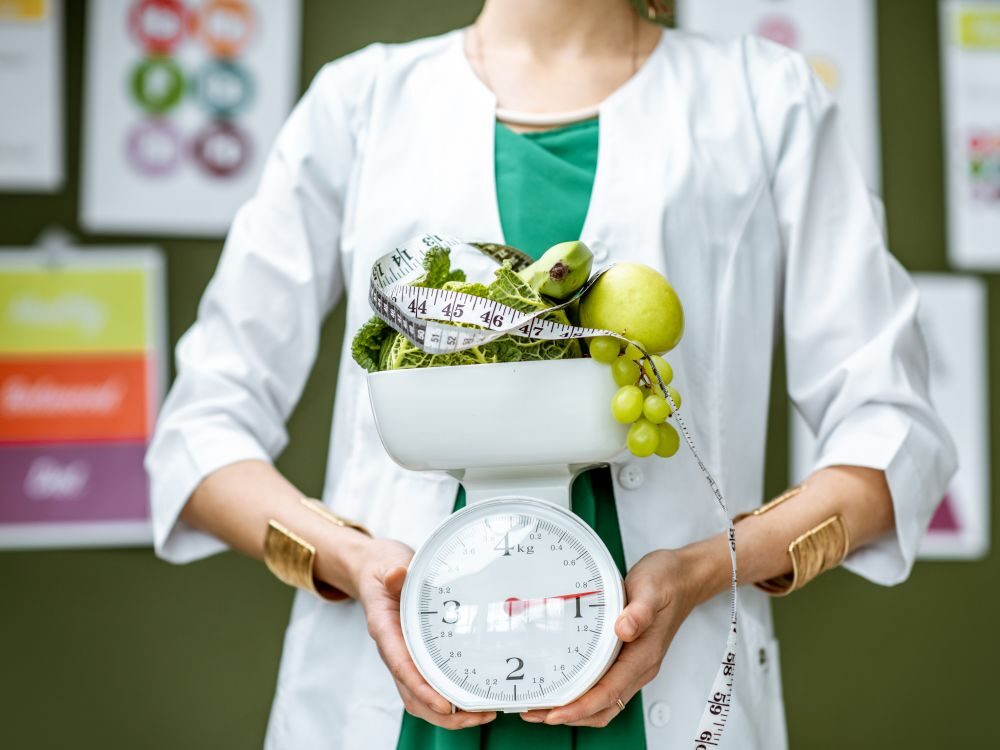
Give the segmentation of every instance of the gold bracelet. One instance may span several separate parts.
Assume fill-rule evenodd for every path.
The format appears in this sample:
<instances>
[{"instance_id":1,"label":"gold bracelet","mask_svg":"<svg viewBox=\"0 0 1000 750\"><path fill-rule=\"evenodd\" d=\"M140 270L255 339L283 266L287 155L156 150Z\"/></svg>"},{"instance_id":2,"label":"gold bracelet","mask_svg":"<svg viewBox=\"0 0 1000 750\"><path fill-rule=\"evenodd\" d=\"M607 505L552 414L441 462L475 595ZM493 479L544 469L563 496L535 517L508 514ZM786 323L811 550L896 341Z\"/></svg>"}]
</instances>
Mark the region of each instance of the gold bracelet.
<instances>
[{"instance_id":1,"label":"gold bracelet","mask_svg":"<svg viewBox=\"0 0 1000 750\"><path fill-rule=\"evenodd\" d=\"M316 547L300 537L273 518L269 522L264 544L264 561L270 571L280 580L289 585L309 591L325 599L332 601L340 601L346 599L347 595L339 589L315 578L314 571ZM302 504L325 519L343 528L353 528L368 536L372 535L365 527L337 516L319 501L308 498L300 498Z\"/></svg>"},{"instance_id":2,"label":"gold bracelet","mask_svg":"<svg viewBox=\"0 0 1000 750\"><path fill-rule=\"evenodd\" d=\"M791 572L754 584L772 596L784 596L802 588L818 575L841 564L850 551L849 532L841 514L835 514L789 543L788 550L792 565ZM741 514L735 518L734 523L751 515L759 516L775 508L803 491L806 485L800 485L786 491L770 502L751 513Z\"/></svg>"}]
</instances>

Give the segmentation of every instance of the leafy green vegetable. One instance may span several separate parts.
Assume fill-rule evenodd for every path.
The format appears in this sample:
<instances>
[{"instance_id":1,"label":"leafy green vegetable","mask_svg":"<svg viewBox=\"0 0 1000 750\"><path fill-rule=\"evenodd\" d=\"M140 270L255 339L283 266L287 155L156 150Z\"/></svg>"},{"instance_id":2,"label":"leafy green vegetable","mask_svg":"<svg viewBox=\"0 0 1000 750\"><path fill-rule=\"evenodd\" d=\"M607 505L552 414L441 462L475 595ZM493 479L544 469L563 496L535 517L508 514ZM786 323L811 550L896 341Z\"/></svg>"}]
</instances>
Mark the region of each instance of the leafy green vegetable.
<instances>
[{"instance_id":1,"label":"leafy green vegetable","mask_svg":"<svg viewBox=\"0 0 1000 750\"><path fill-rule=\"evenodd\" d=\"M460 352L432 355L422 351L378 318L372 318L358 331L352 344L352 355L357 363L370 372L409 368L573 358L582 356L579 342L574 339L551 341L529 339L506 335L484 345ZM528 314L548 308L549 304L513 270L511 261L507 260L496 270L494 280L488 285L466 281L464 271L451 269L449 250L442 248L432 248L426 255L424 261L425 274L413 285L431 288L439 288L493 300ZM561 310L542 317L564 323L570 322Z\"/></svg>"},{"instance_id":2,"label":"leafy green vegetable","mask_svg":"<svg viewBox=\"0 0 1000 750\"><path fill-rule=\"evenodd\" d=\"M443 285L442 289L485 298L489 298L489 289L486 285L476 282L454 281L448 281Z\"/></svg>"},{"instance_id":3,"label":"leafy green vegetable","mask_svg":"<svg viewBox=\"0 0 1000 750\"><path fill-rule=\"evenodd\" d=\"M393 331L383 320L377 317L372 317L359 329L352 342L352 356L359 365L370 372L377 372L380 368L379 364L384 342L390 338Z\"/></svg>"},{"instance_id":4,"label":"leafy green vegetable","mask_svg":"<svg viewBox=\"0 0 1000 750\"><path fill-rule=\"evenodd\" d=\"M465 272L459 269L451 270L450 250L442 247L432 247L425 255L423 264L425 271L424 277L413 283L413 286L429 288L443 288L446 283L453 282L464 282L466 278Z\"/></svg>"},{"instance_id":5,"label":"leafy green vegetable","mask_svg":"<svg viewBox=\"0 0 1000 750\"><path fill-rule=\"evenodd\" d=\"M530 313L550 306L512 269L510 261L504 261L503 265L496 270L494 280L487 289L489 298L523 312Z\"/></svg>"}]
</instances>

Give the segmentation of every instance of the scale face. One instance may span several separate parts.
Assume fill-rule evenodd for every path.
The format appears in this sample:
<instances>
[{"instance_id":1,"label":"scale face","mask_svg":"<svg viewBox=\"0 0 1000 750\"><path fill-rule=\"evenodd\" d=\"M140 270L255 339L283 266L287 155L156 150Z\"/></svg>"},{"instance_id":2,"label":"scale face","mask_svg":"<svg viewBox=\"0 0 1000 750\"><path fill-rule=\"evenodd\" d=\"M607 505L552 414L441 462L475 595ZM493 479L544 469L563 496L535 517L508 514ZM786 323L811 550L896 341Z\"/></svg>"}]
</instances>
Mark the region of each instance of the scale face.
<instances>
[{"instance_id":1,"label":"scale face","mask_svg":"<svg viewBox=\"0 0 1000 750\"><path fill-rule=\"evenodd\" d=\"M612 664L621 645L613 626L625 603L622 579L609 552L595 532L573 513L545 500L508 497L477 502L450 516L432 534L412 559L401 600L401 619L406 643L419 671L433 688L462 710L514 712L565 705L586 692Z\"/></svg>"}]
</instances>

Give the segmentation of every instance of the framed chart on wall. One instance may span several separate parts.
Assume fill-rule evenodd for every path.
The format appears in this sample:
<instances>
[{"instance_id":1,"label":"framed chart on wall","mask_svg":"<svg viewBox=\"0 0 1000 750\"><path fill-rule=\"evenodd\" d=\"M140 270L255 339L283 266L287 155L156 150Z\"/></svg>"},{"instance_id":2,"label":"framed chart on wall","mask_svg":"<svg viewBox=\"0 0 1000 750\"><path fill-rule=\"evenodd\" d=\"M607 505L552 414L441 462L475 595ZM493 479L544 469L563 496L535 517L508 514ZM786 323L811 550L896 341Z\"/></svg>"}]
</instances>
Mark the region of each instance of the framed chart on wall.
<instances>
[{"instance_id":1,"label":"framed chart on wall","mask_svg":"<svg viewBox=\"0 0 1000 750\"><path fill-rule=\"evenodd\" d=\"M86 44L85 109L80 223L92 231L185 236L222 236L239 206L253 194L267 154L297 94L300 40L300 0L96 0L90 3Z\"/></svg>"},{"instance_id":2,"label":"framed chart on wall","mask_svg":"<svg viewBox=\"0 0 1000 750\"><path fill-rule=\"evenodd\" d=\"M919 550L922 559L979 559L987 554L990 543L990 467L986 311L986 286L982 280L974 277L940 274L919 273L913 275L921 295L920 322L928 346L931 378L931 397L956 445L959 459L959 469L933 516ZM806 422L792 409L791 450L792 483L805 480L815 457L815 440Z\"/></svg>"},{"instance_id":3,"label":"framed chart on wall","mask_svg":"<svg viewBox=\"0 0 1000 750\"><path fill-rule=\"evenodd\" d=\"M0 0L0 131L0 192L52 192L61 188L64 176L63 161L62 0Z\"/></svg>"},{"instance_id":4,"label":"framed chart on wall","mask_svg":"<svg viewBox=\"0 0 1000 750\"><path fill-rule=\"evenodd\" d=\"M751 34L779 43L803 54L815 72L837 99L851 141L863 170L870 191L881 192L881 152L877 80L876 21L874 0L702 0L677 0L677 22L680 28L716 36L729 37Z\"/></svg>"},{"instance_id":5,"label":"framed chart on wall","mask_svg":"<svg viewBox=\"0 0 1000 750\"><path fill-rule=\"evenodd\" d=\"M143 459L166 381L166 345L163 260L158 250L149 248L77 250L0 250L0 548L145 545L151 543L148 488Z\"/></svg>"},{"instance_id":6,"label":"framed chart on wall","mask_svg":"<svg viewBox=\"0 0 1000 750\"><path fill-rule=\"evenodd\" d=\"M1000 0L989 2L962 2L949 0L941 3L941 34L948 224L948 249L951 262L958 268L1000 270Z\"/></svg>"}]
</instances>

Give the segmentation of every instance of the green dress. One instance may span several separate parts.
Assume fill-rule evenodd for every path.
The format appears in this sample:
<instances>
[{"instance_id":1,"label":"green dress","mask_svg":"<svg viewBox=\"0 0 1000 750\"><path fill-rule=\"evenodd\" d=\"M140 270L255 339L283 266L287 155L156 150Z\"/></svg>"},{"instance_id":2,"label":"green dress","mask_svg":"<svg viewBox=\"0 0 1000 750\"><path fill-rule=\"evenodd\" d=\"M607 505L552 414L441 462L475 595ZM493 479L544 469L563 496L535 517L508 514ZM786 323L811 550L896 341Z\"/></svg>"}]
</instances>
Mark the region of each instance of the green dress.
<instances>
[{"instance_id":1,"label":"green dress","mask_svg":"<svg viewBox=\"0 0 1000 750\"><path fill-rule=\"evenodd\" d=\"M495 134L496 191L505 241L537 258L552 244L578 238L587 213L596 169L599 128L597 118L553 130L519 134L498 123ZM397 750L606 750L640 750L646 747L641 697L637 695L627 704L626 709L605 728L577 728L526 723L517 714L500 714L495 721L480 727L454 731L445 731L405 712ZM572 505L574 512L595 529L609 549L620 571L625 574L624 554L609 471L605 466L585 472L572 485ZM465 506L465 490L460 488L454 510Z\"/></svg>"}]
</instances>

